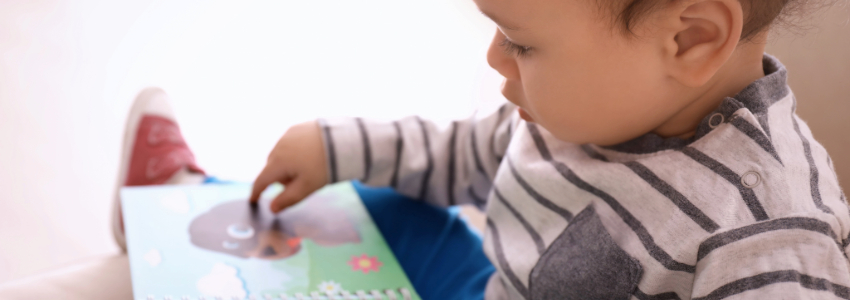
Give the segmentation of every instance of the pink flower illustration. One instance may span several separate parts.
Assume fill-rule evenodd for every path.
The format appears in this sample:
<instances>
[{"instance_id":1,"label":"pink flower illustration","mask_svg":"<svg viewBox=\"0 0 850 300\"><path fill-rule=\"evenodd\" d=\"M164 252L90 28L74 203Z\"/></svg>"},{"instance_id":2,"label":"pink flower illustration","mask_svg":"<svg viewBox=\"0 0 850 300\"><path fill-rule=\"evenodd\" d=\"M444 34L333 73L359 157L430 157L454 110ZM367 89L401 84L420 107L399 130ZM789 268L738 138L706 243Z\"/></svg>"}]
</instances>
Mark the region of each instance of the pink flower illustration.
<instances>
[{"instance_id":1,"label":"pink flower illustration","mask_svg":"<svg viewBox=\"0 0 850 300\"><path fill-rule=\"evenodd\" d=\"M352 268L353 271L363 271L363 273L367 273L370 271L378 272L382 264L377 258L376 256L368 257L365 253L360 256L352 256L352 259L348 263Z\"/></svg>"}]
</instances>

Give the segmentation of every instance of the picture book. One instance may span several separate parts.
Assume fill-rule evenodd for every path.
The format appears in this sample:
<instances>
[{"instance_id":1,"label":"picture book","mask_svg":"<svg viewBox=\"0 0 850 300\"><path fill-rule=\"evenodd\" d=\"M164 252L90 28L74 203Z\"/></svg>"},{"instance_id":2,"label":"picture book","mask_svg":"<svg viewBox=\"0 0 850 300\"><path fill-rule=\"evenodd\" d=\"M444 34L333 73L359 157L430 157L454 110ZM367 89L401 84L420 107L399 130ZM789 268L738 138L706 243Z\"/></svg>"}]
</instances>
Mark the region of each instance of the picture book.
<instances>
[{"instance_id":1,"label":"picture book","mask_svg":"<svg viewBox=\"0 0 850 300\"><path fill-rule=\"evenodd\" d=\"M271 199L283 189L276 185L264 193L259 204L253 205L247 201L252 185L243 183L224 184L130 187L121 189L122 209L130 263L134 298L138 300L182 300L255 299L259 300L334 299L420 299L350 183L340 183L323 188L298 204L277 214L268 209Z\"/></svg>"}]
</instances>

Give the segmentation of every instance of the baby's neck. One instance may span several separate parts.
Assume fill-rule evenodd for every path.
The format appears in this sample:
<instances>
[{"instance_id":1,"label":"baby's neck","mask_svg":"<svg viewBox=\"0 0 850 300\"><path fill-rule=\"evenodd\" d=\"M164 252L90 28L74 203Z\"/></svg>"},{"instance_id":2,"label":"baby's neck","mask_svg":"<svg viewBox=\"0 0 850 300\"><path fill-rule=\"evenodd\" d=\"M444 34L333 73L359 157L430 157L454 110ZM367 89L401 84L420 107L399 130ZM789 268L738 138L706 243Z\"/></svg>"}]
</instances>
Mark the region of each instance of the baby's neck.
<instances>
[{"instance_id":1,"label":"baby's neck","mask_svg":"<svg viewBox=\"0 0 850 300\"><path fill-rule=\"evenodd\" d=\"M766 41L760 40L755 40L744 44L740 44L731 57L710 81L702 87L692 90L687 97L691 98L690 104L652 131L662 137L671 137L690 138L696 133L696 129L703 118L716 109L726 97L733 97L753 82L765 76L762 62Z\"/></svg>"}]
</instances>

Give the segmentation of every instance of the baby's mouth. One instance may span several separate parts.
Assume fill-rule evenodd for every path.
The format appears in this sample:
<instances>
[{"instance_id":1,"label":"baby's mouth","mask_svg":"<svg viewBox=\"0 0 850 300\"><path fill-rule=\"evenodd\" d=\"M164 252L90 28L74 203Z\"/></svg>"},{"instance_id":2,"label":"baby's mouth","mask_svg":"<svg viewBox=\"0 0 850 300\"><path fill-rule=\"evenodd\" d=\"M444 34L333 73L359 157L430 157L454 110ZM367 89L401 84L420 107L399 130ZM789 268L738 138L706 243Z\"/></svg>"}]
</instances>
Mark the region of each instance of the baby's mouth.
<instances>
[{"instance_id":1,"label":"baby's mouth","mask_svg":"<svg viewBox=\"0 0 850 300\"><path fill-rule=\"evenodd\" d=\"M518 108L518 112L521 118L526 121L529 122L534 122L533 118L522 108L520 108L522 107Z\"/></svg>"}]
</instances>

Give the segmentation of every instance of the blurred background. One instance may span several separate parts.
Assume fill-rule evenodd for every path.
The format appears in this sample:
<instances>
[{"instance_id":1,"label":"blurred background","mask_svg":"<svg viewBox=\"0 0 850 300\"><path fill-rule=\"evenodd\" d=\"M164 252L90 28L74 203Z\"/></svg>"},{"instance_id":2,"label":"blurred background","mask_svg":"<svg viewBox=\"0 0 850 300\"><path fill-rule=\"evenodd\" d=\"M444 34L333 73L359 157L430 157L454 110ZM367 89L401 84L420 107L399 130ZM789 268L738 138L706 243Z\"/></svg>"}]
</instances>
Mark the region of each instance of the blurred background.
<instances>
[{"instance_id":1,"label":"blurred background","mask_svg":"<svg viewBox=\"0 0 850 300\"><path fill-rule=\"evenodd\" d=\"M486 65L485 52L495 28L468 0L397 1L389 0L248 1L154 0L106 1L3 0L0 4L0 283L91 257L118 252L109 232L110 209L118 168L125 117L134 97L144 87L159 86L171 95L182 130L201 166L210 173L226 179L251 181L263 166L268 152L289 125L323 116L361 116L386 120L416 114L444 123L504 101L498 91L500 77ZM850 51L850 31L847 8L841 5L814 16L811 30L773 36L768 52L777 55L789 68L790 84L799 101L798 113L810 124L815 136L830 152L844 187L850 187Z\"/></svg>"}]
</instances>

